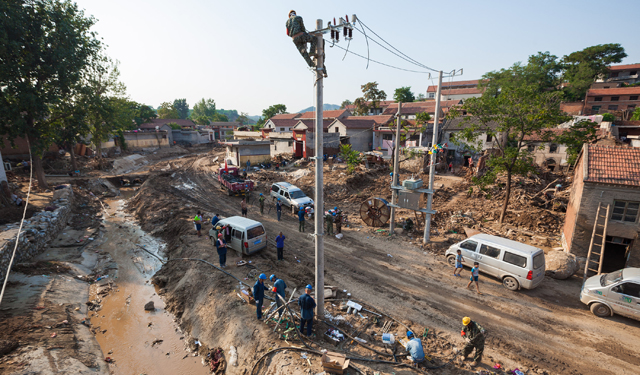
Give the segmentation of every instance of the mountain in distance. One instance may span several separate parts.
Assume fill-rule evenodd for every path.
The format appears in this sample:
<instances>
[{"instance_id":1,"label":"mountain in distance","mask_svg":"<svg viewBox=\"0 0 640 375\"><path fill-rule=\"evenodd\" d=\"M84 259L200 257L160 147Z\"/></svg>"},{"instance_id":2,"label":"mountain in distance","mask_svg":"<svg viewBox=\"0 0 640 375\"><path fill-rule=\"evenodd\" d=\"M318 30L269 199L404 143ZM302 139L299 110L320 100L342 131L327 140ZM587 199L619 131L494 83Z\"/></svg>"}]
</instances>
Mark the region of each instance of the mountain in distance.
<instances>
[{"instance_id":1,"label":"mountain in distance","mask_svg":"<svg viewBox=\"0 0 640 375\"><path fill-rule=\"evenodd\" d=\"M255 116L249 116L247 117L254 121L254 123L258 121L262 116L258 115L253 115Z\"/></svg>"},{"instance_id":2,"label":"mountain in distance","mask_svg":"<svg viewBox=\"0 0 640 375\"><path fill-rule=\"evenodd\" d=\"M336 110L340 109L340 105L330 104L325 104L323 105L323 109L324 111L331 110ZM309 112L311 111L315 111L315 106L312 106L305 109L299 111L299 113Z\"/></svg>"}]
</instances>

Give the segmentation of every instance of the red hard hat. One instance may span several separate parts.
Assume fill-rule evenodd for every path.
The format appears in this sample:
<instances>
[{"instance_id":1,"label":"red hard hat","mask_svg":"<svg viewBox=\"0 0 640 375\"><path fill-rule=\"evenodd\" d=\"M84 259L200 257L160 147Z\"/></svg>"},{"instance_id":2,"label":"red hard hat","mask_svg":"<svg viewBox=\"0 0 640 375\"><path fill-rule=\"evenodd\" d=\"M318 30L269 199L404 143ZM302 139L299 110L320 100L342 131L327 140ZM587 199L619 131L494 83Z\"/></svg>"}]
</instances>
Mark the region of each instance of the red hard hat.
<instances>
[{"instance_id":1,"label":"red hard hat","mask_svg":"<svg viewBox=\"0 0 640 375\"><path fill-rule=\"evenodd\" d=\"M219 235L218 233L218 237L222 237L223 235L221 232Z\"/></svg>"}]
</instances>

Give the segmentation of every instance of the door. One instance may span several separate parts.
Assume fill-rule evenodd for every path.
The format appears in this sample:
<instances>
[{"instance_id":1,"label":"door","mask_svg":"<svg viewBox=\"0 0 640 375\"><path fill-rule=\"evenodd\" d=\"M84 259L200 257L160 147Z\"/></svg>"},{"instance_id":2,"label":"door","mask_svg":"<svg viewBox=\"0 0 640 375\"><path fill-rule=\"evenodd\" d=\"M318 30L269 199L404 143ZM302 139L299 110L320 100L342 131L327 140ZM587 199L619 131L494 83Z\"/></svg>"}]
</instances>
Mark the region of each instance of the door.
<instances>
[{"instance_id":1,"label":"door","mask_svg":"<svg viewBox=\"0 0 640 375\"><path fill-rule=\"evenodd\" d=\"M288 192L284 192L284 201L287 206L291 206L291 201L289 192L287 191Z\"/></svg>"},{"instance_id":2,"label":"door","mask_svg":"<svg viewBox=\"0 0 640 375\"><path fill-rule=\"evenodd\" d=\"M469 240L462 242L459 246L462 255L464 259L467 266L472 267L474 262L477 258L477 253L476 251L478 246L478 242L473 240Z\"/></svg>"},{"instance_id":3,"label":"door","mask_svg":"<svg viewBox=\"0 0 640 375\"><path fill-rule=\"evenodd\" d=\"M480 271L494 276L499 277L501 273L500 270L500 256L502 251L500 248L492 246L485 244L481 244L477 257L477 260L480 264Z\"/></svg>"},{"instance_id":4,"label":"door","mask_svg":"<svg viewBox=\"0 0 640 375\"><path fill-rule=\"evenodd\" d=\"M632 282L623 282L612 287L607 297L615 313L640 320L640 284Z\"/></svg>"},{"instance_id":5,"label":"door","mask_svg":"<svg viewBox=\"0 0 640 375\"><path fill-rule=\"evenodd\" d=\"M233 230L232 228L231 239L231 247L235 250L239 252L242 252L242 245L243 231L234 228Z\"/></svg>"}]
</instances>

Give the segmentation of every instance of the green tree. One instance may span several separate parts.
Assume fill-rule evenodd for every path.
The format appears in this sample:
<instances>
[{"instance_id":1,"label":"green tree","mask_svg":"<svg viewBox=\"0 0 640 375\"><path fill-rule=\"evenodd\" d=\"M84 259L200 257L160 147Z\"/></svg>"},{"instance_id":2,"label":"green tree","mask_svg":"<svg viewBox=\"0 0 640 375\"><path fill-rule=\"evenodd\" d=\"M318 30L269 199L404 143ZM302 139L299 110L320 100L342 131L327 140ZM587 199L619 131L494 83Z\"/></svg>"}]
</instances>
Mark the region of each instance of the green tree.
<instances>
[{"instance_id":1,"label":"green tree","mask_svg":"<svg viewBox=\"0 0 640 375\"><path fill-rule=\"evenodd\" d=\"M603 117L602 121L610 122L614 122L616 118L615 115L614 115L610 113L605 113L602 115Z\"/></svg>"},{"instance_id":2,"label":"green tree","mask_svg":"<svg viewBox=\"0 0 640 375\"><path fill-rule=\"evenodd\" d=\"M200 125L208 125L216 116L216 105L214 100L210 98L206 100L203 98L195 104L191 115L191 119L195 122Z\"/></svg>"},{"instance_id":3,"label":"green tree","mask_svg":"<svg viewBox=\"0 0 640 375\"><path fill-rule=\"evenodd\" d=\"M168 123L166 124L172 128L172 129L176 130L180 130L181 128L181 126L174 122L170 122L172 123Z\"/></svg>"},{"instance_id":4,"label":"green tree","mask_svg":"<svg viewBox=\"0 0 640 375\"><path fill-rule=\"evenodd\" d=\"M160 106L157 111L157 114L158 118L163 119L178 119L179 117L178 111L174 108L173 104L168 102L163 102Z\"/></svg>"},{"instance_id":5,"label":"green tree","mask_svg":"<svg viewBox=\"0 0 640 375\"><path fill-rule=\"evenodd\" d=\"M175 99L173 103L173 107L177 112L180 119L186 119L189 115L189 106L186 100L187 99Z\"/></svg>"},{"instance_id":6,"label":"green tree","mask_svg":"<svg viewBox=\"0 0 640 375\"><path fill-rule=\"evenodd\" d=\"M352 149L352 145L348 144L340 144L340 154L342 158L346 162L347 166L347 173L351 175L362 161L362 157L361 153Z\"/></svg>"},{"instance_id":7,"label":"green tree","mask_svg":"<svg viewBox=\"0 0 640 375\"><path fill-rule=\"evenodd\" d=\"M267 120L274 116L278 114L284 114L288 113L287 110L286 106L283 104L275 104L277 105L272 105L262 111L262 115L258 122L257 123L257 127L258 129L263 127Z\"/></svg>"},{"instance_id":8,"label":"green tree","mask_svg":"<svg viewBox=\"0 0 640 375\"><path fill-rule=\"evenodd\" d=\"M424 93L419 93L416 97L415 101L419 102L427 100L426 99L426 97Z\"/></svg>"},{"instance_id":9,"label":"green tree","mask_svg":"<svg viewBox=\"0 0 640 375\"><path fill-rule=\"evenodd\" d=\"M241 124L239 125L244 125L249 123L250 121L250 119L248 117L248 113L244 112L241 112L240 116L235 120Z\"/></svg>"},{"instance_id":10,"label":"green tree","mask_svg":"<svg viewBox=\"0 0 640 375\"><path fill-rule=\"evenodd\" d=\"M597 135L598 124L590 121L584 120L575 123L567 130L557 135L551 132L547 131L543 139L559 144L565 145L567 148L567 162L572 165L576 160L583 147L584 144L591 144L596 142L598 138Z\"/></svg>"},{"instance_id":11,"label":"green tree","mask_svg":"<svg viewBox=\"0 0 640 375\"><path fill-rule=\"evenodd\" d=\"M556 56L552 55L548 52L539 52L538 54L530 56L527 64L516 63L510 68L486 73L478 86L485 89L484 95L497 97L501 90L509 88L516 88L521 85L526 85L539 92L558 90L561 80L559 75L561 72L561 66L558 62Z\"/></svg>"},{"instance_id":12,"label":"green tree","mask_svg":"<svg viewBox=\"0 0 640 375\"><path fill-rule=\"evenodd\" d=\"M0 24L0 135L6 136L11 144L17 137L25 137L29 142L33 156L33 164L39 186L43 188L47 186L42 166L41 157L55 139L57 122L61 117L67 117L68 113L52 115L52 108L64 109L60 103L70 102L74 87L79 84L86 68L98 58L102 45L91 28L95 22L95 18L85 16L75 3L69 1L49 0L0 1L0 13L2 17Z\"/></svg>"},{"instance_id":13,"label":"green tree","mask_svg":"<svg viewBox=\"0 0 640 375\"><path fill-rule=\"evenodd\" d=\"M609 66L614 63L620 63L627 55L623 47L617 43L612 43L588 47L580 51L575 52L563 57L562 62L564 70L564 81L568 82L568 86L564 88L566 99L575 101L584 99L586 92L596 78L607 75Z\"/></svg>"},{"instance_id":14,"label":"green tree","mask_svg":"<svg viewBox=\"0 0 640 375\"><path fill-rule=\"evenodd\" d=\"M353 104L353 102L347 99L345 99L341 104L340 109L346 109L346 107Z\"/></svg>"},{"instance_id":15,"label":"green tree","mask_svg":"<svg viewBox=\"0 0 640 375\"><path fill-rule=\"evenodd\" d=\"M639 107L635 109L631 118L632 121L640 121L640 107Z\"/></svg>"},{"instance_id":16,"label":"green tree","mask_svg":"<svg viewBox=\"0 0 640 375\"><path fill-rule=\"evenodd\" d=\"M495 144L500 152L491 155L487 161L489 172L479 179L473 179L476 184L493 183L501 172L506 174L506 192L500 217L500 223L503 223L509 204L512 176L526 174L533 169L533 161L526 149L525 137L541 132L569 119L560 109L562 93L558 91L546 91L540 89L540 83L530 76L538 76L539 72L536 67L525 66L515 63L511 68L500 70L501 83L496 77L487 86L497 89L495 93L488 90L479 98L468 98L460 108L454 108L449 115L453 117L464 111L473 115L463 119L462 124L467 125L459 133L458 137L472 144L477 143L479 135L488 134L496 140ZM491 72L484 77L492 77Z\"/></svg>"},{"instance_id":17,"label":"green tree","mask_svg":"<svg viewBox=\"0 0 640 375\"><path fill-rule=\"evenodd\" d=\"M150 122L152 119L157 117L156 111L152 107L143 104L133 103L136 112L135 117L135 121L138 126L144 123Z\"/></svg>"},{"instance_id":18,"label":"green tree","mask_svg":"<svg viewBox=\"0 0 640 375\"><path fill-rule=\"evenodd\" d=\"M396 89L393 97L396 102L401 102L406 103L413 102L415 101L415 97L413 93L412 91L411 93L411 87L402 87Z\"/></svg>"},{"instance_id":19,"label":"green tree","mask_svg":"<svg viewBox=\"0 0 640 375\"><path fill-rule=\"evenodd\" d=\"M363 96L356 99L353 103L355 105L354 114L357 115L368 115L370 111L380 108L379 101L386 100L387 96L383 90L378 90L378 82L370 82L360 87L363 93Z\"/></svg>"}]
</instances>

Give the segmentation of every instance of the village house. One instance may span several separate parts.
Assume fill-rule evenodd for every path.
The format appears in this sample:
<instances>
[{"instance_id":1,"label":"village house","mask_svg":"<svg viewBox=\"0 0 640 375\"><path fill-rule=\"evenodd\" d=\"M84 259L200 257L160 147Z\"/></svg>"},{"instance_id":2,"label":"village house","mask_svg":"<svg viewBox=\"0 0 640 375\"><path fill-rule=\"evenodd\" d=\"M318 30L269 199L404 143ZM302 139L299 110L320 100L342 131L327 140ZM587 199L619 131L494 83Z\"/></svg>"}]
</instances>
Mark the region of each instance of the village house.
<instances>
[{"instance_id":1,"label":"village house","mask_svg":"<svg viewBox=\"0 0 640 375\"><path fill-rule=\"evenodd\" d=\"M263 127L265 129L271 129L275 132L290 132L292 127L298 122L296 118L300 116L300 113L295 113L291 114L279 114L272 117L266 121Z\"/></svg>"},{"instance_id":2,"label":"village house","mask_svg":"<svg viewBox=\"0 0 640 375\"><path fill-rule=\"evenodd\" d=\"M482 96L484 89L477 88L480 80L465 80L467 81L446 82L442 82L441 91L441 101L450 100L464 100L469 98ZM431 99L435 100L437 91L437 85L432 85L427 88L427 99Z\"/></svg>"},{"instance_id":3,"label":"village house","mask_svg":"<svg viewBox=\"0 0 640 375\"><path fill-rule=\"evenodd\" d=\"M367 116L380 115L381 115L384 110L390 105L391 105L397 102L390 100L382 100L377 102L376 108L370 108L368 110ZM345 105L345 109L349 110L351 113L355 113L356 106L354 105L355 104ZM372 101L367 101L366 104L369 107L372 105Z\"/></svg>"},{"instance_id":4,"label":"village house","mask_svg":"<svg viewBox=\"0 0 640 375\"><path fill-rule=\"evenodd\" d=\"M242 125L238 122L212 122L208 125L213 131L213 141L217 140L220 141L230 140L234 138L233 137L234 130L238 129Z\"/></svg>"},{"instance_id":5,"label":"village house","mask_svg":"<svg viewBox=\"0 0 640 375\"><path fill-rule=\"evenodd\" d=\"M479 132L474 142L470 142L462 138L458 133L472 125L464 121L466 117L457 117L452 119L447 119L444 123L441 129L439 141L440 144L445 144L444 152L446 155L446 160L455 164L467 166L469 157L473 158L484 151L497 149L496 138L501 135L494 136L485 132ZM491 121L488 125L489 128L495 130L499 125ZM471 121L475 121L473 118Z\"/></svg>"},{"instance_id":6,"label":"village house","mask_svg":"<svg viewBox=\"0 0 640 375\"><path fill-rule=\"evenodd\" d=\"M613 82L623 82L627 84L631 84L635 83L640 82L640 79L638 74L640 71L640 64L627 64L623 65L613 65L609 67L609 72L607 78L603 79L599 79L598 81Z\"/></svg>"},{"instance_id":7,"label":"village house","mask_svg":"<svg viewBox=\"0 0 640 375\"><path fill-rule=\"evenodd\" d=\"M349 117L334 120L328 128L328 133L338 133L340 136L340 142L343 144L350 144L353 150L360 151L371 151L373 148L373 132L377 122L370 118L371 116L365 116L357 118Z\"/></svg>"},{"instance_id":8,"label":"village house","mask_svg":"<svg viewBox=\"0 0 640 375\"><path fill-rule=\"evenodd\" d=\"M294 148L293 152L295 157L300 157L305 158L315 156L315 120L300 120L292 129L294 140ZM326 118L323 122L323 154L327 154L331 155L339 153L340 139L339 133L328 133L328 127L334 121Z\"/></svg>"},{"instance_id":9,"label":"village house","mask_svg":"<svg viewBox=\"0 0 640 375\"><path fill-rule=\"evenodd\" d=\"M222 143L226 148L225 161L230 165L242 167L246 166L247 161L254 164L269 162L271 158L270 147L270 142L267 140L256 141L250 140L238 140L236 141L229 141Z\"/></svg>"},{"instance_id":10,"label":"village house","mask_svg":"<svg viewBox=\"0 0 640 375\"><path fill-rule=\"evenodd\" d=\"M634 111L640 104L640 86L636 87L623 87L603 89L589 89L586 94L584 106L584 114L589 115L602 114L617 111L626 111L624 110Z\"/></svg>"},{"instance_id":11,"label":"village house","mask_svg":"<svg viewBox=\"0 0 640 375\"><path fill-rule=\"evenodd\" d=\"M640 209L640 148L609 146L595 144L584 146L576 165L570 198L568 203L562 235L562 245L566 251L581 257L587 256L593 233L598 207L602 205L600 216L608 211L602 267L602 272L609 272L626 267L640 267L640 242L638 238L640 227L638 216ZM595 243L599 245L601 237L594 238ZM599 253L600 248L593 250Z\"/></svg>"}]
</instances>

